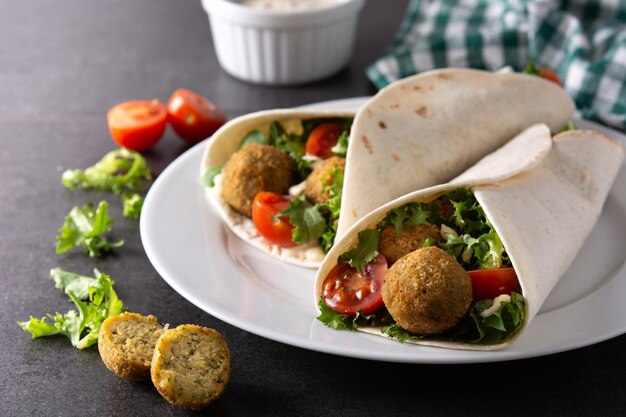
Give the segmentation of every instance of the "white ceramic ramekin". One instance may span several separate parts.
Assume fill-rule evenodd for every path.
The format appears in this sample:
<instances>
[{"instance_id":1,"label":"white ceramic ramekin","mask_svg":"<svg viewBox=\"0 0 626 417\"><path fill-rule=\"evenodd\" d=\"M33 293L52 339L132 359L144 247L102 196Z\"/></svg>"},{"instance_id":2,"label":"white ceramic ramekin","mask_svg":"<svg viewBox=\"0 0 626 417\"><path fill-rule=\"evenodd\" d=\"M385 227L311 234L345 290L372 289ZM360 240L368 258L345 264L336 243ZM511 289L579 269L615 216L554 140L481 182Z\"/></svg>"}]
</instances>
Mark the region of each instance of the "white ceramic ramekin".
<instances>
[{"instance_id":1,"label":"white ceramic ramekin","mask_svg":"<svg viewBox=\"0 0 626 417\"><path fill-rule=\"evenodd\" d=\"M365 0L337 0L336 4L318 8L305 10L281 11L254 8L226 0L202 0L203 7L208 14L215 48L218 60L225 71L237 78L254 83L280 85L310 82L329 76L343 68L349 61L353 49L359 12L364 4Z\"/></svg>"}]
</instances>

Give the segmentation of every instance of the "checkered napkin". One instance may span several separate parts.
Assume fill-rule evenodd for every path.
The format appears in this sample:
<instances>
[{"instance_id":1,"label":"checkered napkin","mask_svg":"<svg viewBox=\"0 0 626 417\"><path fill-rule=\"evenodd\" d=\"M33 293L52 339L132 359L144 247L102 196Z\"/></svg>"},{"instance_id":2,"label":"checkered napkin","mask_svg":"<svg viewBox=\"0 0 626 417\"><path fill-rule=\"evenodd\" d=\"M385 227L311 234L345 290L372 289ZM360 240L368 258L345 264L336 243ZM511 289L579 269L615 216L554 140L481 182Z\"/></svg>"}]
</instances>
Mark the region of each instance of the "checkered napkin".
<instances>
[{"instance_id":1,"label":"checkered napkin","mask_svg":"<svg viewBox=\"0 0 626 417\"><path fill-rule=\"evenodd\" d=\"M381 88L398 79L429 69L444 67L466 67L495 70L508 65L518 72L530 62L555 70L562 80L565 90L573 97L582 116L626 131L626 0L528 0L411 0L405 16L397 33L385 56L367 69L367 75L377 87Z\"/></svg>"}]
</instances>

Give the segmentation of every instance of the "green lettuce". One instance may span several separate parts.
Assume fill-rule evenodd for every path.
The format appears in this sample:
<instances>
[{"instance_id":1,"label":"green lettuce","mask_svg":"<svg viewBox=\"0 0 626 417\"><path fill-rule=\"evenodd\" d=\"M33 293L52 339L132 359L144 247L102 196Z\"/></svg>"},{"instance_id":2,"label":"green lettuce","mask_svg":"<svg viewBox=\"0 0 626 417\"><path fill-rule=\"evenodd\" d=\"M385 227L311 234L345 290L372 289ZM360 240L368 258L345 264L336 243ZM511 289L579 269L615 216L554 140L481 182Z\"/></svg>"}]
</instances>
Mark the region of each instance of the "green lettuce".
<instances>
[{"instance_id":1,"label":"green lettuce","mask_svg":"<svg viewBox=\"0 0 626 417\"><path fill-rule=\"evenodd\" d=\"M334 155L339 157L346 158L347 154L348 141L348 137L349 135L347 130L344 130L339 137L337 143L331 150Z\"/></svg>"},{"instance_id":2,"label":"green lettuce","mask_svg":"<svg viewBox=\"0 0 626 417\"><path fill-rule=\"evenodd\" d=\"M143 206L144 200L139 194L135 193L125 193L122 195L123 209L123 216L129 218L135 219L139 219L141 211Z\"/></svg>"},{"instance_id":3,"label":"green lettuce","mask_svg":"<svg viewBox=\"0 0 626 417\"><path fill-rule=\"evenodd\" d=\"M302 195L293 199L287 209L277 213L276 217L286 216L294 227L292 234L292 240L297 243L306 243L312 240L316 239L326 253L332 247L336 234L341 202L341 193L343 185L343 178L344 170L338 167L334 167L329 174L322 178L322 193L328 193L329 198L325 202L312 205Z\"/></svg>"},{"instance_id":4,"label":"green lettuce","mask_svg":"<svg viewBox=\"0 0 626 417\"><path fill-rule=\"evenodd\" d=\"M493 304L493 300L484 300L474 303L468 312L456 326L442 334L436 335L423 335L411 333L398 325L385 309L364 317L358 313L354 318L334 311L321 300L319 306L321 313L317 318L329 327L338 330L356 330L360 327L379 327L382 333L403 343L410 340L444 340L475 344L482 343L497 343L505 341L513 336L521 327L525 319L525 309L523 296L516 292L511 292L511 302L501 302L498 310L488 317L482 317L481 312L490 308Z\"/></svg>"},{"instance_id":5,"label":"green lettuce","mask_svg":"<svg viewBox=\"0 0 626 417\"><path fill-rule=\"evenodd\" d=\"M292 240L297 243L307 243L314 239L320 238L323 234L326 228L326 222L320 211L319 205L313 205L306 200L303 196L298 196L291 201L288 208L276 214L276 218L285 216L289 218L289 222L294 226L292 233Z\"/></svg>"},{"instance_id":6,"label":"green lettuce","mask_svg":"<svg viewBox=\"0 0 626 417\"><path fill-rule=\"evenodd\" d=\"M95 189L105 191L111 191L117 195L124 191L139 192L144 191L147 181L151 180L151 173L144 158L139 153L123 148L107 153L99 162L83 171L79 169L67 170L62 174L62 182L67 188L72 189L82 188L87 189Z\"/></svg>"},{"instance_id":7,"label":"green lettuce","mask_svg":"<svg viewBox=\"0 0 626 417\"><path fill-rule=\"evenodd\" d=\"M25 331L31 333L33 338L56 335L60 334L66 336L75 348L82 349L89 347L97 343L99 331L102 323L107 317L118 314L124 311L123 304L113 289L114 281L109 275L94 270L95 277L87 277L65 271L55 267L51 272L51 276L54 280L56 287L65 293L75 305L78 310L71 310L65 314L57 312L53 315L49 314L39 319L30 316L30 320L16 323ZM50 318L52 322L46 322Z\"/></svg>"},{"instance_id":8,"label":"green lettuce","mask_svg":"<svg viewBox=\"0 0 626 417\"><path fill-rule=\"evenodd\" d=\"M112 249L123 245L123 240L119 240L111 243L103 234L108 232L113 221L108 215L108 203L102 200L95 211L90 204L74 207L67 216L61 229L59 229L56 238L56 250L57 254L61 254L73 248L81 245L85 247L85 252L92 257L98 257L105 253L110 252Z\"/></svg>"},{"instance_id":9,"label":"green lettuce","mask_svg":"<svg viewBox=\"0 0 626 417\"><path fill-rule=\"evenodd\" d=\"M380 231L373 229L366 229L358 233L358 245L352 249L339 256L338 261L340 263L347 263L357 269L357 271L362 272L366 264L373 260L376 254L380 237Z\"/></svg>"},{"instance_id":10,"label":"green lettuce","mask_svg":"<svg viewBox=\"0 0 626 417\"><path fill-rule=\"evenodd\" d=\"M320 314L317 319L329 327L335 330L347 330L354 331L358 329L358 327L378 327L389 323L393 321L385 308L373 314L363 315L359 310L354 317L339 313L327 306L323 300L320 300L319 304Z\"/></svg>"},{"instance_id":11,"label":"green lettuce","mask_svg":"<svg viewBox=\"0 0 626 417\"><path fill-rule=\"evenodd\" d=\"M203 177L202 181L205 186L211 188L215 186L215 177L221 173L223 169L222 165L214 167L213 167L206 171Z\"/></svg>"}]
</instances>

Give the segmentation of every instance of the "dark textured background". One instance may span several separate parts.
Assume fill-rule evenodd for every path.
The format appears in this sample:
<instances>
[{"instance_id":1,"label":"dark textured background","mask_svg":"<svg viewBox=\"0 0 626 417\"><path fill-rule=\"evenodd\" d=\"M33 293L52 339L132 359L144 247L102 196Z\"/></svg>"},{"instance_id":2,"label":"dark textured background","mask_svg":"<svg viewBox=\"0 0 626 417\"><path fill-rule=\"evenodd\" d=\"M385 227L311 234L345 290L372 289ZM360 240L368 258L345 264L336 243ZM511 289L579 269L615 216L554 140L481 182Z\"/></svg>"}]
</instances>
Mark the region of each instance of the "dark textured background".
<instances>
[{"instance_id":1,"label":"dark textured background","mask_svg":"<svg viewBox=\"0 0 626 417\"><path fill-rule=\"evenodd\" d=\"M45 0L0 1L0 416L151 416L196 414L242 416L408 416L481 415L532 416L626 415L626 336L593 346L548 357L494 364L444 366L379 363L315 353L266 340L214 319L179 296L158 276L143 252L136 221L119 220L115 231L127 241L122 250L104 260L91 260L79 251L60 256L54 253L54 235L72 206L111 197L94 193L65 191L59 182L62 169L88 167L115 146L107 136L105 110L121 101L154 97L165 100L176 87L187 87L215 100L232 117L252 111L375 93L364 74L364 68L385 50L408 2L369 0L361 18L355 56L349 68L324 82L288 88L254 86L235 80L220 70L213 51L206 15L197 0ZM174 324L195 323L216 328L228 339L232 352L233 375L224 396L203 412L191 413L171 406L161 398L151 384L122 381L104 368L96 348L77 351L62 337L32 340L14 322L56 311L66 311L70 306L48 277L49 268L57 266L88 275L95 266L117 279L116 290L128 308ZM169 129L157 147L145 155L156 175L187 148ZM111 204L113 217L120 219L118 204Z\"/></svg>"}]
</instances>

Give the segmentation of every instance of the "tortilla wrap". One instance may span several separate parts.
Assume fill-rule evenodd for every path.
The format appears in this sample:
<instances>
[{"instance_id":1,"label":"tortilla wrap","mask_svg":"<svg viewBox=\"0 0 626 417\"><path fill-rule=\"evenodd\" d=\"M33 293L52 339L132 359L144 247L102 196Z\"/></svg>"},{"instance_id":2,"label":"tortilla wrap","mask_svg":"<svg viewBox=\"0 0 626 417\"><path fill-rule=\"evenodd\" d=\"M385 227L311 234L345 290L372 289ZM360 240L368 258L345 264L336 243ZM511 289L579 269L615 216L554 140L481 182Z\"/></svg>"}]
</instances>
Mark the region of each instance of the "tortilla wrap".
<instances>
[{"instance_id":1,"label":"tortilla wrap","mask_svg":"<svg viewBox=\"0 0 626 417\"><path fill-rule=\"evenodd\" d=\"M206 148L201 165L201 173L202 177L211 168L223 166L233 153L237 151L243 138L250 132L256 129L260 131L267 137L271 123L278 120L288 133L302 133L301 121L308 119L339 118L354 118L355 111L307 111L287 109L274 110L257 112L231 120L219 129L211 138ZM324 253L320 246L314 243L287 248L282 248L270 243L261 236L253 224L251 219L234 211L220 195L220 189L219 178L217 178L215 187L205 189L206 197L212 206L219 214L228 227L240 238L267 253L286 262L309 268L317 268L324 257Z\"/></svg>"},{"instance_id":2,"label":"tortilla wrap","mask_svg":"<svg viewBox=\"0 0 626 417\"><path fill-rule=\"evenodd\" d=\"M540 77L517 73L496 73L467 69L440 69L426 72L398 81L383 89L359 110L353 124L344 179L343 198L337 233L338 238L360 218L389 201L413 191L449 181L473 165L485 155L495 150L526 128L536 123L544 123L555 132L574 117L575 105L561 87Z\"/></svg>"},{"instance_id":3,"label":"tortilla wrap","mask_svg":"<svg viewBox=\"0 0 626 417\"><path fill-rule=\"evenodd\" d=\"M410 340L411 343L461 349L482 350L495 350L509 345L533 319L561 276L566 272L598 219L607 196L624 159L624 145L608 136L592 131L567 131L552 138L546 125L537 125L528 129L493 154L489 155L463 174L450 182L411 193L384 205L361 219L342 236L328 253L317 274L314 301L317 306L321 297L324 278L336 264L339 256L358 244L358 231L376 227L389 210L414 202L428 203L440 196L459 187L469 187L502 241L519 279L525 303L526 320L515 336L506 342L489 345L479 345L436 340ZM358 328L359 330L383 336L378 328Z\"/></svg>"}]
</instances>

